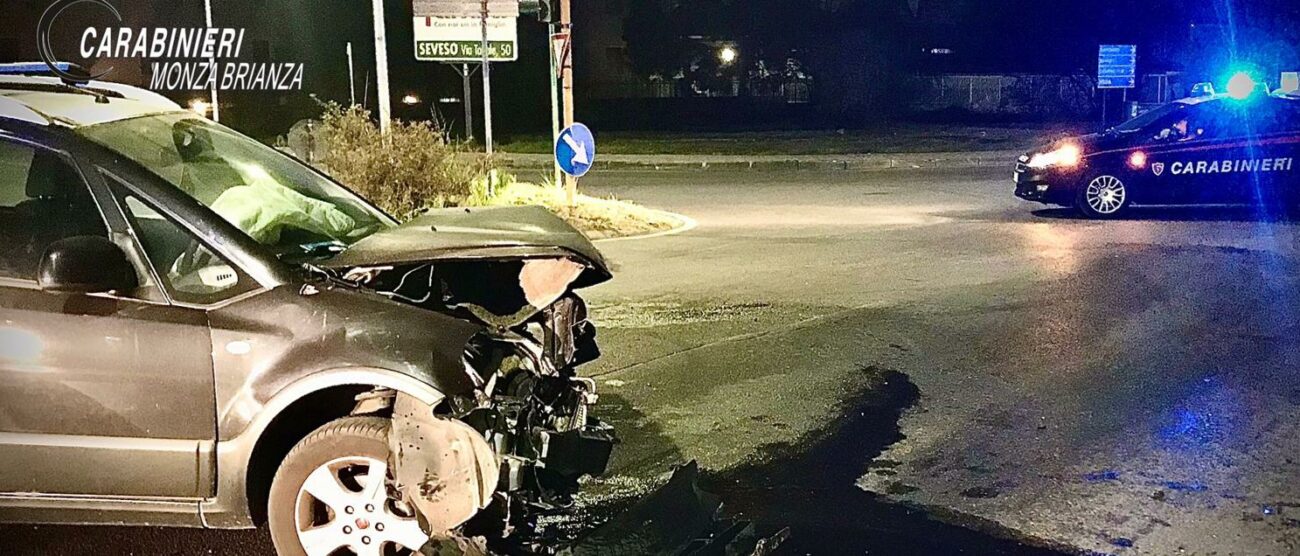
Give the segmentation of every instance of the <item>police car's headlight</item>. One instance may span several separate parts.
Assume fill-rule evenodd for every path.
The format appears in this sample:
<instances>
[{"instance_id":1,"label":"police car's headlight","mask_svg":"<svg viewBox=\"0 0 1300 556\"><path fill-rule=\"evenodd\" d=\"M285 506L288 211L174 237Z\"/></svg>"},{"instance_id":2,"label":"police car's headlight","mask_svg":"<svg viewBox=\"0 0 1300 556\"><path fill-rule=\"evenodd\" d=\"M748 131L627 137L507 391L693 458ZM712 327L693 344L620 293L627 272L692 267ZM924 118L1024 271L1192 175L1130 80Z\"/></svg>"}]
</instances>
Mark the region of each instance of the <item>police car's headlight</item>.
<instances>
[{"instance_id":1,"label":"police car's headlight","mask_svg":"<svg viewBox=\"0 0 1300 556\"><path fill-rule=\"evenodd\" d=\"M1036 169L1045 169L1051 167L1058 167L1071 168L1079 165L1082 158L1082 152L1080 146L1073 144L1066 144L1050 152L1036 154L1029 160L1028 167Z\"/></svg>"}]
</instances>

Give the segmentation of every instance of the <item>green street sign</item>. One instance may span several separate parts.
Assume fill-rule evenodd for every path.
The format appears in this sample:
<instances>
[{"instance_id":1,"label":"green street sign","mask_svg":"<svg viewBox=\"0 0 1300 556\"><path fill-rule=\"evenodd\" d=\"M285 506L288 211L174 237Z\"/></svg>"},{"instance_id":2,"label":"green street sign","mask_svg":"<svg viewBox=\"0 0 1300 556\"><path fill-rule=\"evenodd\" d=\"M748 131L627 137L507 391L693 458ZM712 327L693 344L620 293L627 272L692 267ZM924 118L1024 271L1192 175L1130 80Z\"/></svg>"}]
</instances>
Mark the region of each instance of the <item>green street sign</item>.
<instances>
[{"instance_id":1,"label":"green street sign","mask_svg":"<svg viewBox=\"0 0 1300 556\"><path fill-rule=\"evenodd\" d=\"M482 57L482 41L416 41L416 60L423 61L445 62L452 61L480 61ZM516 43L509 41L489 41L488 56L490 61L517 61L516 48Z\"/></svg>"}]
</instances>

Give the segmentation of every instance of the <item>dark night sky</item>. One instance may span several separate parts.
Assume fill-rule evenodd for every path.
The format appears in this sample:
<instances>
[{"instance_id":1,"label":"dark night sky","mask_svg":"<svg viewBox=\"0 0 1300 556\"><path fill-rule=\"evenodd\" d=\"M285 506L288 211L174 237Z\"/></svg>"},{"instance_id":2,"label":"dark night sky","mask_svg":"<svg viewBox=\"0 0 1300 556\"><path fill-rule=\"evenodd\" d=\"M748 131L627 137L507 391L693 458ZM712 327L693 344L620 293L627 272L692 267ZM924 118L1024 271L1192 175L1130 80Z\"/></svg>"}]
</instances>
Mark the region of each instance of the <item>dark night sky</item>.
<instances>
[{"instance_id":1,"label":"dark night sky","mask_svg":"<svg viewBox=\"0 0 1300 556\"><path fill-rule=\"evenodd\" d=\"M579 23L588 27L624 23L610 5L629 5L624 35L632 39L627 56L635 60L646 56L646 50L687 34L744 40L768 51L799 48L841 60L809 60L808 64L872 64L875 71L1091 72L1099 42L1139 43L1144 70L1182 69L1185 65L1225 66L1235 44L1240 59L1253 59L1271 70L1296 63L1300 38L1300 3L1295 0L936 0L684 0L574 0ZM246 27L251 41L263 41L261 54L273 60L307 63L305 92L287 95L231 95L230 117L263 137L283 122L266 119L265 104L273 103L279 116L296 119L316 111L306 92L341 102L348 98L345 43L354 42L359 96L366 90L363 79L370 76L369 106L374 107L373 56L369 2L362 0L213 0L217 26ZM506 128L545 129L550 98L545 93L547 61L544 25L526 17L520 19L521 62L494 66L497 113ZM394 97L413 91L425 99L460 96L460 78L448 68L413 61L409 1L389 1L387 14ZM0 33L0 61L35 59L35 24L50 0L5 0L6 18ZM113 0L131 26L201 26L202 0ZM109 18L83 3L59 23L73 35L88 24L109 25ZM936 65L915 55L921 46L952 48L958 53ZM604 71L599 60L576 60L587 76ZM55 50L74 54L77 36L65 36ZM395 104L405 118L427 117L428 106L413 110ZM459 105L447 105L445 115L460 120ZM580 41L585 31L581 26L574 31ZM125 69L117 78L130 79Z\"/></svg>"}]
</instances>

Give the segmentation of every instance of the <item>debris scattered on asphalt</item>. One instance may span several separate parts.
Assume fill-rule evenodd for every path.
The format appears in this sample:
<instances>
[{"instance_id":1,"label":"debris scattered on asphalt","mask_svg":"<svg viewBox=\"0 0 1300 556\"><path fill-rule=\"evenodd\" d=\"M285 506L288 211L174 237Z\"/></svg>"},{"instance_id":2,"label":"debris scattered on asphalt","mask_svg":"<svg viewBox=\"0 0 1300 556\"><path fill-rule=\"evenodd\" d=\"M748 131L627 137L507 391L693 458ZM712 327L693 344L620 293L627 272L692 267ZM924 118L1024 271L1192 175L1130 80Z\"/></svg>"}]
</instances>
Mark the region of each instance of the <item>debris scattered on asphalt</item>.
<instances>
[{"instance_id":1,"label":"debris scattered on asphalt","mask_svg":"<svg viewBox=\"0 0 1300 556\"><path fill-rule=\"evenodd\" d=\"M717 496L703 491L699 486L700 472L697 462L691 462L678 469L664 486L634 504L630 509L578 540L571 548L563 551L576 556L591 555L675 554L682 555L726 554L763 556L774 552L789 535L787 528L770 537L759 538L752 523L721 518L722 504Z\"/></svg>"},{"instance_id":2,"label":"debris scattered on asphalt","mask_svg":"<svg viewBox=\"0 0 1300 556\"><path fill-rule=\"evenodd\" d=\"M1089 482L1093 482L1114 481L1118 480L1120 476L1119 472L1112 470L1103 470L1089 473L1084 476L1084 479Z\"/></svg>"}]
</instances>

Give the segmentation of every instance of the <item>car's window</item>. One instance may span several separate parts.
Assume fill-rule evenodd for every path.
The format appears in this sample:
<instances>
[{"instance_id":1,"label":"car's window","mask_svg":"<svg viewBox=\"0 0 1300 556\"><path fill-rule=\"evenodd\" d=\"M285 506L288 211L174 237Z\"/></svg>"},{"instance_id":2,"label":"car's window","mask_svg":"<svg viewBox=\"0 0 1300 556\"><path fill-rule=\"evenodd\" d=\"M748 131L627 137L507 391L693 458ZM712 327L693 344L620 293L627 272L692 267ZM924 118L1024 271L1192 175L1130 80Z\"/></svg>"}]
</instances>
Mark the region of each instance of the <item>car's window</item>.
<instances>
[{"instance_id":1,"label":"car's window","mask_svg":"<svg viewBox=\"0 0 1300 556\"><path fill-rule=\"evenodd\" d=\"M103 218L79 172L62 155L20 143L0 139L0 278L35 280L41 257L52 243L72 237L90 235L107 237L107 230Z\"/></svg>"},{"instance_id":2,"label":"car's window","mask_svg":"<svg viewBox=\"0 0 1300 556\"><path fill-rule=\"evenodd\" d=\"M212 304L257 289L258 284L235 266L212 251L188 231L132 193L119 193L124 210L152 266L176 301L194 304Z\"/></svg>"},{"instance_id":3,"label":"car's window","mask_svg":"<svg viewBox=\"0 0 1300 556\"><path fill-rule=\"evenodd\" d=\"M192 114L172 113L136 118L86 127L78 130L84 136L138 163L219 214L260 243L281 254L295 254L322 243L337 243L340 249L395 223L390 218L344 188L297 162L258 142Z\"/></svg>"},{"instance_id":4,"label":"car's window","mask_svg":"<svg viewBox=\"0 0 1300 556\"><path fill-rule=\"evenodd\" d=\"M1173 121L1177 114L1185 110L1187 106L1181 103L1171 103L1157 107L1119 125L1113 129L1118 132L1125 133L1147 130L1154 132L1159 131Z\"/></svg>"}]
</instances>

